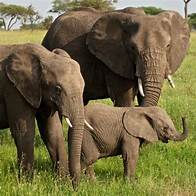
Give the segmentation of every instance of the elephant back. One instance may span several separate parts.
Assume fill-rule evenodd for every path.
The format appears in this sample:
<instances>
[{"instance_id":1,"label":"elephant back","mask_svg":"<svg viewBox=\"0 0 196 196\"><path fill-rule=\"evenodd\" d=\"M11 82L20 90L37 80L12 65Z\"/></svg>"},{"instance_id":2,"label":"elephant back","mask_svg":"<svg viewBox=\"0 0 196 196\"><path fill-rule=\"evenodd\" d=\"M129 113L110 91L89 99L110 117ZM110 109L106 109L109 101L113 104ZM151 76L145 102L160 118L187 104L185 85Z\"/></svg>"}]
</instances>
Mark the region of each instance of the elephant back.
<instances>
[{"instance_id":1,"label":"elephant back","mask_svg":"<svg viewBox=\"0 0 196 196\"><path fill-rule=\"evenodd\" d=\"M43 44L47 49L52 50L56 48L62 48L69 43L75 41L86 34L88 32L89 32L95 22L103 13L92 8L81 8L83 9L79 9L65 13L56 18L49 29L42 42L42 46Z\"/></svg>"},{"instance_id":2,"label":"elephant back","mask_svg":"<svg viewBox=\"0 0 196 196\"><path fill-rule=\"evenodd\" d=\"M131 7L127 7L121 10L116 10L118 11L129 14L140 15L146 15L144 9L142 8Z\"/></svg>"},{"instance_id":3,"label":"elephant back","mask_svg":"<svg viewBox=\"0 0 196 196\"><path fill-rule=\"evenodd\" d=\"M170 74L172 74L177 70L185 56L189 45L190 31L188 24L182 16L176 12L172 11L166 11L159 14L160 15L158 16L162 18L162 21L166 22L167 21L169 25L169 29L171 37L171 40L168 53L167 54L167 58L170 65Z\"/></svg>"}]
</instances>

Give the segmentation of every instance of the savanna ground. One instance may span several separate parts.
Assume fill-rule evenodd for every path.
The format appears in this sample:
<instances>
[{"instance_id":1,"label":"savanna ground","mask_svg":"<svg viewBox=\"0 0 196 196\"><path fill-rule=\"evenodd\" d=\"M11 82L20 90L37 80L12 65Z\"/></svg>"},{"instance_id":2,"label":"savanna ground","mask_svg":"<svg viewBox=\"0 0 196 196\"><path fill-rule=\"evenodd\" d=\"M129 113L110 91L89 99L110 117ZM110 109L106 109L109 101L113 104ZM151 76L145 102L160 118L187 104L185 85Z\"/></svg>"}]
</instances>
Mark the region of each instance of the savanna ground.
<instances>
[{"instance_id":1,"label":"savanna ground","mask_svg":"<svg viewBox=\"0 0 196 196\"><path fill-rule=\"evenodd\" d=\"M177 143L173 142L166 144L159 142L155 144L151 144L142 149L140 155L137 167L137 180L131 183L123 182L123 166L121 158L117 157L99 160L95 166L95 170L97 178L96 182L90 182L84 175L82 178L80 188L77 193L73 192L70 182L65 182L55 177L49 157L37 131L35 142L35 152L34 179L32 183L18 181L18 172L16 162L16 149L12 138L8 129L0 132L0 195L4 196L9 195L61 195L140 195L168 195L191 196L196 195L196 33L191 33L191 44L187 55L182 65L173 78L176 85L176 89L171 89L166 81L165 83L159 105L166 109L170 115L178 129L182 129L181 124L181 116L186 116L187 118L190 131L190 135L186 141ZM17 31L15 32L0 32L0 44L32 42L40 43L46 31ZM107 104L111 104L111 100L101 100ZM65 133L66 138L66 125L64 125Z\"/></svg>"}]
</instances>

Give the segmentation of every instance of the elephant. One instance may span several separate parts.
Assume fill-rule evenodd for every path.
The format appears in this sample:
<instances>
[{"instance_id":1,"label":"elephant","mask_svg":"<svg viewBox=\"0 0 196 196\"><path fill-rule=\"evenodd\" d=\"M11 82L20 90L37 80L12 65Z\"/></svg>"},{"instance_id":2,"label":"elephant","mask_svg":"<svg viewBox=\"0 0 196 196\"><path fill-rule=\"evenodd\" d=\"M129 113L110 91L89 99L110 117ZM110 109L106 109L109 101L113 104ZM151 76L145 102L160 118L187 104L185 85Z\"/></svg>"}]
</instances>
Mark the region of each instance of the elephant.
<instances>
[{"instance_id":1,"label":"elephant","mask_svg":"<svg viewBox=\"0 0 196 196\"><path fill-rule=\"evenodd\" d=\"M55 48L60 48L64 50L75 60L80 64L81 72L85 82L84 95L83 94L84 103L87 104L89 100L109 98L113 101L115 106L130 106L134 105L134 99L137 94L138 98L139 106L156 106L158 102L163 84L166 78L174 88L174 84L170 76L177 70L185 56L189 43L190 32L188 25L181 15L174 11L164 11L155 16L147 15L141 9L133 8L127 8L120 10L104 12L86 8L68 12L59 16L53 23L46 34L41 44L51 51Z\"/></svg>"},{"instance_id":2,"label":"elephant","mask_svg":"<svg viewBox=\"0 0 196 196\"><path fill-rule=\"evenodd\" d=\"M13 137L17 148L17 153L19 168L22 169L22 174L33 174L34 148L35 124L36 119L41 136L48 150L52 160L56 167L58 167L60 174L64 175L68 175L68 163L61 123L57 111L66 119L70 126L74 126L70 138L70 164L74 162L73 167L79 167L75 163L77 159L77 149L81 149L81 145L75 142L82 137L84 125L84 112L83 97L84 81L80 72L80 67L77 62L72 59L66 52L60 49L56 49L51 52L39 44L25 43L27 44L9 45L1 45L0 48L0 129L10 128Z\"/></svg>"},{"instance_id":3,"label":"elephant","mask_svg":"<svg viewBox=\"0 0 196 196\"><path fill-rule=\"evenodd\" d=\"M136 164L138 159L139 149L142 145L154 142L160 140L167 144L168 140L177 141L182 141L187 138L189 132L187 127L185 118L182 118L183 126L183 133L178 133L171 119L165 110L157 106L141 107L113 107L108 105L102 104L88 104L85 108L85 118L91 127L84 126L84 131L82 143L81 160L81 165L83 169L87 169L87 171L91 178L94 178L93 164L100 158L114 156L118 155L122 155L124 166L124 176L129 180L135 176ZM72 128L69 128L69 132L72 132Z\"/></svg>"}]
</instances>

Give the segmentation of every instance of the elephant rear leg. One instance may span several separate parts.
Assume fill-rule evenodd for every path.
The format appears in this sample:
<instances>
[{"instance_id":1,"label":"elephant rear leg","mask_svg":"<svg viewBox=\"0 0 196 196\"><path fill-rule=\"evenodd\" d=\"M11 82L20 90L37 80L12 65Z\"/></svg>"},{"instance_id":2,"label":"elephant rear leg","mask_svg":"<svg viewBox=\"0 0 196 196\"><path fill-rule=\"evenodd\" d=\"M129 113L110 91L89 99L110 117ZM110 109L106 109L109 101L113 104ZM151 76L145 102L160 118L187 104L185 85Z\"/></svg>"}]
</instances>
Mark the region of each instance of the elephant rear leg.
<instances>
[{"instance_id":1,"label":"elephant rear leg","mask_svg":"<svg viewBox=\"0 0 196 196\"><path fill-rule=\"evenodd\" d=\"M16 89L8 88L7 91L8 93L5 100L6 104L7 114L10 129L16 145L17 149L18 163L21 169L22 169L22 173L28 174L29 178L30 177L32 176L32 172L34 157L34 147L35 125L35 110L32 108L30 106L17 91Z\"/></svg>"},{"instance_id":2,"label":"elephant rear leg","mask_svg":"<svg viewBox=\"0 0 196 196\"><path fill-rule=\"evenodd\" d=\"M129 136L123 139L122 151L122 153L124 168L124 173L125 179L131 180L132 179L136 176L135 175L136 166L139 154L139 150L140 142L138 138L130 137Z\"/></svg>"},{"instance_id":3,"label":"elephant rear leg","mask_svg":"<svg viewBox=\"0 0 196 196\"><path fill-rule=\"evenodd\" d=\"M53 164L54 167L58 174L63 177L67 176L69 172L68 169L68 161L63 132L61 121L57 112L52 116L48 117L42 113L40 112L36 114L36 116L37 122L40 134L41 134L42 139L46 146L52 160Z\"/></svg>"}]
</instances>

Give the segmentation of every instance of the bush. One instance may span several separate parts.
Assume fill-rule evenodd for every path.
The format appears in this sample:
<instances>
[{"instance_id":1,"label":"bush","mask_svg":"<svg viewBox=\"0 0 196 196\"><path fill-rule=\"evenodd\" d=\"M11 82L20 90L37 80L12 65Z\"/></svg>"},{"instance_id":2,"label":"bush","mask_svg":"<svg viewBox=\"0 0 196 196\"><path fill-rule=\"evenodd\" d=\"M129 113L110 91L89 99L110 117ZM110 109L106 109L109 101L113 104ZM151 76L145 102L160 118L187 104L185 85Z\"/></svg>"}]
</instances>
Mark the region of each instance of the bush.
<instances>
[{"instance_id":1,"label":"bush","mask_svg":"<svg viewBox=\"0 0 196 196\"><path fill-rule=\"evenodd\" d=\"M156 15L163 11L165 11L160 8L152 7L142 7L144 10L146 14L151 15Z\"/></svg>"}]
</instances>

